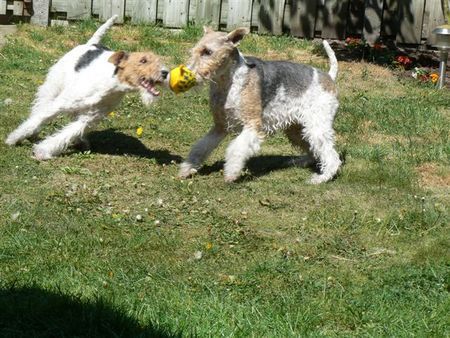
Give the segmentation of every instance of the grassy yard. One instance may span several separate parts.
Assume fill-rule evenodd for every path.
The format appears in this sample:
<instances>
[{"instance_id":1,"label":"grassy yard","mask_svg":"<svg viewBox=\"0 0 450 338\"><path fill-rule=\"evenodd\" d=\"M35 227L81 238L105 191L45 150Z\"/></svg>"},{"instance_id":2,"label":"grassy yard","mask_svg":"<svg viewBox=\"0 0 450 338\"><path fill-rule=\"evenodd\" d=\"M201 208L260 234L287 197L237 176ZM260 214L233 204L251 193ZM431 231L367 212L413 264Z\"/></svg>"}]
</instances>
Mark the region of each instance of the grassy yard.
<instances>
[{"instance_id":1,"label":"grassy yard","mask_svg":"<svg viewBox=\"0 0 450 338\"><path fill-rule=\"evenodd\" d=\"M338 150L346 160L339 175L333 182L313 187L305 183L312 171L291 165L295 152L281 134L266 141L261 155L251 160L240 183L224 184L222 169L226 141L210 158L200 174L189 180L177 179L178 164L195 141L208 130L211 122L206 89L176 96L166 90L161 100L149 109L142 106L138 97L131 95L89 136L93 148L88 152L73 152L51 161L39 163L32 159L30 142L12 149L0 142L0 337L43 337L234 336L241 337L338 336L442 337L450 335L450 154L450 93L398 78L389 69L371 64L341 61L338 82L341 104L335 124ZM0 51L0 136L1 140L27 116L36 88L41 84L50 65L66 51L87 40L98 24L88 21L67 28L55 27L47 29L23 25ZM151 26L116 26L103 41L111 49L141 50L150 49L162 56L170 67L186 60L190 48L202 33L198 27L175 33ZM310 42L283 37L250 36L242 44L242 52L270 59L291 59L328 69L327 62ZM42 132L47 135L65 121L58 120ZM140 138L135 134L138 127L144 128Z\"/></svg>"}]
</instances>

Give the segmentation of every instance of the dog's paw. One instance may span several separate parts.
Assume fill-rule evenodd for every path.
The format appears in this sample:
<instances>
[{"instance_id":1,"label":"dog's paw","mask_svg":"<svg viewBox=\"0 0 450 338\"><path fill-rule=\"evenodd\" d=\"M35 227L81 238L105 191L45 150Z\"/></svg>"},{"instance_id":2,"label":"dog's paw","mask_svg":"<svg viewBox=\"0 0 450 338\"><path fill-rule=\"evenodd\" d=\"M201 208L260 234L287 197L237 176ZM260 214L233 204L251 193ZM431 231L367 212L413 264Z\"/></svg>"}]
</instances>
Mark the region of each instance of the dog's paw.
<instances>
[{"instance_id":1,"label":"dog's paw","mask_svg":"<svg viewBox=\"0 0 450 338\"><path fill-rule=\"evenodd\" d=\"M37 145L33 147L33 158L39 161L49 160L49 159L53 158L52 154L49 152L44 148Z\"/></svg>"},{"instance_id":2,"label":"dog's paw","mask_svg":"<svg viewBox=\"0 0 450 338\"><path fill-rule=\"evenodd\" d=\"M326 176L322 174L313 174L309 180L308 181L309 184L317 185L318 184L323 183L329 180L330 179Z\"/></svg>"},{"instance_id":3,"label":"dog's paw","mask_svg":"<svg viewBox=\"0 0 450 338\"><path fill-rule=\"evenodd\" d=\"M184 179L196 174L197 173L197 169L193 168L191 164L186 162L183 162L180 166L178 177Z\"/></svg>"},{"instance_id":4,"label":"dog's paw","mask_svg":"<svg viewBox=\"0 0 450 338\"><path fill-rule=\"evenodd\" d=\"M13 133L12 133L6 138L5 142L7 145L12 146L17 145L20 141L20 139Z\"/></svg>"},{"instance_id":5,"label":"dog's paw","mask_svg":"<svg viewBox=\"0 0 450 338\"><path fill-rule=\"evenodd\" d=\"M239 175L230 175L226 174L224 177L225 182L228 183L232 183L236 181L239 177Z\"/></svg>"}]
</instances>

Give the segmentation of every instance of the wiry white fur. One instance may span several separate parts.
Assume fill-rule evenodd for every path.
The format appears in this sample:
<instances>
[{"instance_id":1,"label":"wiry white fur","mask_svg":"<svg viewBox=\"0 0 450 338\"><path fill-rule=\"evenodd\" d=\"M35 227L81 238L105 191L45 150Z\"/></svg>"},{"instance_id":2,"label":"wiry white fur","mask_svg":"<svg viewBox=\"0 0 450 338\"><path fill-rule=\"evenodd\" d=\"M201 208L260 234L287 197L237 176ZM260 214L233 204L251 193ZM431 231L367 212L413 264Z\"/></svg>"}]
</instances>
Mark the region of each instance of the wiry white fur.
<instances>
[{"instance_id":1,"label":"wiry white fur","mask_svg":"<svg viewBox=\"0 0 450 338\"><path fill-rule=\"evenodd\" d=\"M95 49L94 43L98 43L101 38L112 25L117 16L113 16L97 30L87 44L77 46L66 54L54 65L50 69L45 81L39 88L29 117L8 136L5 143L9 145L14 145L39 133L42 126L60 114L63 113L77 116L76 120L68 125L58 132L34 146L34 158L41 160L49 159L62 153L70 145L83 138L84 133L117 105L125 94L134 88L121 82L114 76L115 66L108 60L114 52L110 51L105 51L94 60L87 67L75 72L75 66L82 55L91 49ZM144 103L151 103L150 93L142 96Z\"/></svg>"},{"instance_id":2,"label":"wiry white fur","mask_svg":"<svg viewBox=\"0 0 450 338\"><path fill-rule=\"evenodd\" d=\"M294 123L303 125L306 128L314 122L312 120L317 119L320 124L332 125L338 105L338 101L336 96L324 90L318 82L318 71L314 68L313 75L313 79L308 89L303 93L298 96L291 96L287 94L285 89L282 85L277 89L277 94L273 100L266 106L263 112L263 127L265 131L270 134L288 127ZM329 112L326 114L318 112Z\"/></svg>"},{"instance_id":3,"label":"wiry white fur","mask_svg":"<svg viewBox=\"0 0 450 338\"><path fill-rule=\"evenodd\" d=\"M300 142L296 140L296 146L307 147L307 151L319 162L321 174L314 174L310 181L314 184L325 182L333 178L341 164L338 154L334 146L334 137L333 122L338 106L338 100L334 88L323 88L320 79L326 76L313 68L313 78L306 91L299 91L298 95L288 93L283 85L278 86L275 97L264 108L262 115L262 132L269 134L295 126L299 129ZM211 97L213 110L216 102L220 108L221 102L225 102L223 107L228 131L243 130L231 143L226 152L226 161L224 169L226 181L233 181L238 178L240 172L248 159L258 153L263 139L260 131L253 130L253 126L245 125L242 119L242 107L240 94L244 88L250 72L240 51L237 58L231 59L220 67L220 72L213 80L228 78L229 82L221 83L214 80L211 84ZM180 170L180 177L186 177L192 174L218 145L225 136L225 132L221 132L219 127L215 126L200 140L194 145L186 161L182 163ZM330 68L328 74L334 82L338 71L337 60L333 51L327 41L322 42L330 61ZM302 163L311 163L312 157L308 156Z\"/></svg>"},{"instance_id":4,"label":"wiry white fur","mask_svg":"<svg viewBox=\"0 0 450 338\"><path fill-rule=\"evenodd\" d=\"M224 168L224 172L225 180L231 182L238 178L242 169L249 158L255 155L259 152L262 139L254 129L250 128L244 127L241 133L231 142L226 151L226 160Z\"/></svg>"},{"instance_id":5,"label":"wiry white fur","mask_svg":"<svg viewBox=\"0 0 450 338\"><path fill-rule=\"evenodd\" d=\"M338 64L337 59L333 50L330 46L329 43L325 40L323 40L323 46L329 59L330 64L330 68L328 73L334 82L335 81L337 76L338 70Z\"/></svg>"},{"instance_id":6,"label":"wiry white fur","mask_svg":"<svg viewBox=\"0 0 450 338\"><path fill-rule=\"evenodd\" d=\"M313 79L308 89L301 96L292 96L287 94L284 87L280 86L275 97L265 108L263 112L263 128L266 133L270 134L287 128L294 123L303 127L303 138L309 145L309 150L318 161L320 165L321 174L313 176L309 182L316 184L330 180L336 173L341 163L339 156L334 148L334 137L333 122L339 104L336 95L333 94L323 89L318 80L318 72L315 68L313 74Z\"/></svg>"},{"instance_id":7,"label":"wiry white fur","mask_svg":"<svg viewBox=\"0 0 450 338\"><path fill-rule=\"evenodd\" d=\"M98 44L109 29L113 26L114 22L118 17L118 15L114 15L104 23L93 35L88 41L86 44L89 45Z\"/></svg>"},{"instance_id":8,"label":"wiry white fur","mask_svg":"<svg viewBox=\"0 0 450 338\"><path fill-rule=\"evenodd\" d=\"M234 66L232 70L232 80L230 89L226 98L224 107L227 112L227 124L228 130L234 130L242 128L241 119L241 115L240 106L241 98L240 94L242 91L246 82L249 70L248 66L245 63L245 59L239 51L239 60Z\"/></svg>"}]
</instances>

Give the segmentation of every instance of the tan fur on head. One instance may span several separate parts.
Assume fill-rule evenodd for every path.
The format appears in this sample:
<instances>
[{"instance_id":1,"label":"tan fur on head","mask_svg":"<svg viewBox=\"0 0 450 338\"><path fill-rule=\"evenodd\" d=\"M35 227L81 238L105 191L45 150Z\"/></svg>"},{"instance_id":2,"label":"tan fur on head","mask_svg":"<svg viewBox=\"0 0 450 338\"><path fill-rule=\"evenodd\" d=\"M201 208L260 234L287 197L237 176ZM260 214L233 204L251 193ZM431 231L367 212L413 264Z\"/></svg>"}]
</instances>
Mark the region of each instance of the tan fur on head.
<instances>
[{"instance_id":1,"label":"tan fur on head","mask_svg":"<svg viewBox=\"0 0 450 338\"><path fill-rule=\"evenodd\" d=\"M192 50L191 58L189 61L189 65L192 70L199 75L198 81L205 79L209 79L219 71L223 71L227 64L228 63L233 61L234 57L233 53L237 54L237 47L244 36L249 33L249 28L238 28L230 33L218 32L214 31L211 27L204 26L204 34L202 38Z\"/></svg>"},{"instance_id":2,"label":"tan fur on head","mask_svg":"<svg viewBox=\"0 0 450 338\"><path fill-rule=\"evenodd\" d=\"M117 76L120 81L133 87L140 88L142 85L143 81L147 81L152 84L161 83L163 80L161 72L163 70L163 66L159 58L151 52L139 52L127 53L120 51L113 54L108 61L114 64L117 68Z\"/></svg>"}]
</instances>

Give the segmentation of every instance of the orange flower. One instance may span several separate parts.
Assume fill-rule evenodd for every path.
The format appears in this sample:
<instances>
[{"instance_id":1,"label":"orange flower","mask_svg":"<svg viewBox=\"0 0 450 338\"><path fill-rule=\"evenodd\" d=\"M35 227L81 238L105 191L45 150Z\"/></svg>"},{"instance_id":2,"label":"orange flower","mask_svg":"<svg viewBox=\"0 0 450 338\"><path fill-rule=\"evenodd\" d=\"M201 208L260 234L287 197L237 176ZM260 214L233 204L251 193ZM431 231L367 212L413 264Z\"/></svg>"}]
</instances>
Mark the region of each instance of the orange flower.
<instances>
[{"instance_id":1,"label":"orange flower","mask_svg":"<svg viewBox=\"0 0 450 338\"><path fill-rule=\"evenodd\" d=\"M430 78L432 82L432 83L436 83L438 81L439 77L440 76L436 73L432 73L431 75L430 73Z\"/></svg>"}]
</instances>

